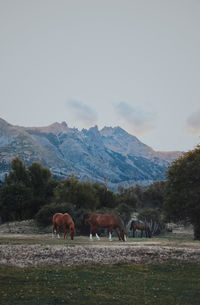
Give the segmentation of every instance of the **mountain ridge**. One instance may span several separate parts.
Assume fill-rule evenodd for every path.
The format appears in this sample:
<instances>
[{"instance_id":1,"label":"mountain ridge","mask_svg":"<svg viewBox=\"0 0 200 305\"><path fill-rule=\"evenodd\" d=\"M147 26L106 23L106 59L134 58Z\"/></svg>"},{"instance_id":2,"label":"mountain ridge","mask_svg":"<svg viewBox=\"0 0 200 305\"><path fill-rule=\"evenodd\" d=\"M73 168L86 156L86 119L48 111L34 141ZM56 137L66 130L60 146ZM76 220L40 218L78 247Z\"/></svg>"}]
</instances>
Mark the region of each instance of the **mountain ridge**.
<instances>
[{"instance_id":1,"label":"mountain ridge","mask_svg":"<svg viewBox=\"0 0 200 305\"><path fill-rule=\"evenodd\" d=\"M165 179L165 172L168 165L182 153L180 152L163 152L155 151L150 147L142 142L136 137L128 133L120 127L104 127L100 130L95 126L80 131L76 128L69 128L66 122L60 123L56 122L48 126L40 127L26 127L13 125L0 118L0 173L2 177L10 168L10 163L15 156L18 156L28 165L36 161L41 162L44 166L49 167L53 175L60 178L65 178L74 173L80 180L87 181L104 183L106 182L108 187L116 190L120 185L126 187L138 183L143 185L147 185L157 180L161 180Z\"/></svg>"}]
</instances>

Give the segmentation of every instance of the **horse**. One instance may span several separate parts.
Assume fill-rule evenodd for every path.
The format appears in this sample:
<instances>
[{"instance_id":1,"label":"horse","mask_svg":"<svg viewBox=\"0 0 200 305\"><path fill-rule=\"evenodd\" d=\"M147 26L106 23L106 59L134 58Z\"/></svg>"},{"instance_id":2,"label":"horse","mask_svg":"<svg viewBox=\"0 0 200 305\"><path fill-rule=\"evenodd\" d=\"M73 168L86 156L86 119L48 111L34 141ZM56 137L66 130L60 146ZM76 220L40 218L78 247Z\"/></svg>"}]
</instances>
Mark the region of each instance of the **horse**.
<instances>
[{"instance_id":1,"label":"horse","mask_svg":"<svg viewBox=\"0 0 200 305\"><path fill-rule=\"evenodd\" d=\"M151 232L150 228L148 224L142 221L138 220L132 220L130 228L130 230L133 230L133 239L135 236L135 231L138 230L136 229L141 230L141 237L143 237L143 232L145 232L145 236L151 238Z\"/></svg>"},{"instance_id":2,"label":"horse","mask_svg":"<svg viewBox=\"0 0 200 305\"><path fill-rule=\"evenodd\" d=\"M109 230L109 240L112 241L112 233L113 229L114 231L117 235L119 239L119 240L126 241L127 239L127 235L124 227L120 218L117 216L113 214L91 214L90 216L89 214L90 232L90 239L92 242L93 238L93 233L95 233L97 239L100 240L100 238L97 233L97 229L100 227L101 228L108 228ZM118 231L119 229L119 233Z\"/></svg>"},{"instance_id":3,"label":"horse","mask_svg":"<svg viewBox=\"0 0 200 305\"><path fill-rule=\"evenodd\" d=\"M62 226L64 230L64 240L67 236L67 227L69 227L71 239L72 241L74 237L74 235L76 232L75 226L71 216L67 213L63 214L61 213L57 213L53 215L53 219L52 220L53 224L52 229L52 237L56 236L54 235L56 234L59 239L60 237L60 227Z\"/></svg>"}]
</instances>

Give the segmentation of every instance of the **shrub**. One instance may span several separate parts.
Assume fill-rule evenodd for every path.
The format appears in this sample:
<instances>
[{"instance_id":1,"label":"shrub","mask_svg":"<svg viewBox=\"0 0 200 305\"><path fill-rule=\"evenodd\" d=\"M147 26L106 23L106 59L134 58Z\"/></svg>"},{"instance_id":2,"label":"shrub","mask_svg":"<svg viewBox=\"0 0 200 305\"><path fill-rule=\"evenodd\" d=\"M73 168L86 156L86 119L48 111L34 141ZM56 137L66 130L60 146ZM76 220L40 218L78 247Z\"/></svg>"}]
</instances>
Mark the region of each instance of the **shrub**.
<instances>
[{"instance_id":1,"label":"shrub","mask_svg":"<svg viewBox=\"0 0 200 305\"><path fill-rule=\"evenodd\" d=\"M164 229L165 225L163 221L163 216L159 211L154 208L144 208L139 211L138 218L148 224L149 227L152 235L159 235L163 229Z\"/></svg>"},{"instance_id":2,"label":"shrub","mask_svg":"<svg viewBox=\"0 0 200 305\"><path fill-rule=\"evenodd\" d=\"M75 210L75 206L73 204L69 203L65 203L59 204L55 203L51 203L51 204L44 205L38 212L35 217L35 219L38 224L42 226L47 226L51 224L52 224L52 218L55 213L69 213L72 217L74 221Z\"/></svg>"}]
</instances>

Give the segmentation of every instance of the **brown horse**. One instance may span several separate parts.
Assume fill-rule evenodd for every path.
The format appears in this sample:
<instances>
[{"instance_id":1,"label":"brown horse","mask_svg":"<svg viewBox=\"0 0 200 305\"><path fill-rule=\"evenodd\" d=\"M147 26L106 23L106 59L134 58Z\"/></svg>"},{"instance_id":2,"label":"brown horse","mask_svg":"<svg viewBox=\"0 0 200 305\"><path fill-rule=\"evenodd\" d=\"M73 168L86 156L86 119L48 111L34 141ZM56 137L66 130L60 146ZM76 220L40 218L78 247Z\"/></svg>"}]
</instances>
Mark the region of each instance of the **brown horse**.
<instances>
[{"instance_id":1,"label":"brown horse","mask_svg":"<svg viewBox=\"0 0 200 305\"><path fill-rule=\"evenodd\" d=\"M112 241L112 233L113 229L114 231L117 235L120 241L121 240L126 241L127 234L120 218L119 217L112 214L92 214L89 216L90 230L90 240L94 240L92 238L93 233L95 233L98 240L100 240L100 238L97 233L97 230L99 227L104 228L108 228L109 230L109 240ZM118 231L119 229L119 233Z\"/></svg>"},{"instance_id":2,"label":"brown horse","mask_svg":"<svg viewBox=\"0 0 200 305\"><path fill-rule=\"evenodd\" d=\"M75 228L74 223L71 216L67 213L64 214L60 213L56 213L55 215L54 213L53 220L52 233L52 237L54 237L55 233L60 239L60 227L63 227L64 231L64 240L67 236L67 227L69 228L70 232L71 239L73 240L74 235L76 232Z\"/></svg>"},{"instance_id":3,"label":"brown horse","mask_svg":"<svg viewBox=\"0 0 200 305\"><path fill-rule=\"evenodd\" d=\"M150 228L148 224L142 221L138 220L132 220L130 228L130 230L133 230L133 239L135 236L135 232L136 230L140 230L141 232L141 237L143 237L143 232L145 232L145 236L151 238L151 232Z\"/></svg>"}]
</instances>

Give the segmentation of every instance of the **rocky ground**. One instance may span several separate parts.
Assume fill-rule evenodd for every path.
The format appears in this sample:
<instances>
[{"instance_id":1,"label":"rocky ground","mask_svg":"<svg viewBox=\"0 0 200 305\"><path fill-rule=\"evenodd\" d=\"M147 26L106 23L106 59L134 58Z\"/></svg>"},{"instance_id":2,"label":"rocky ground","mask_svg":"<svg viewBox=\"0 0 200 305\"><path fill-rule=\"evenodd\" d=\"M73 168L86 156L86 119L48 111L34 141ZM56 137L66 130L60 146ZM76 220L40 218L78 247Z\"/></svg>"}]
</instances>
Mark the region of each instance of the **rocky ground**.
<instances>
[{"instance_id":1,"label":"rocky ground","mask_svg":"<svg viewBox=\"0 0 200 305\"><path fill-rule=\"evenodd\" d=\"M176 260L176 259L184 261L200 263L200 249L179 248L154 246L143 246L139 245L129 246L118 245L110 246L93 245L87 246L77 246L71 247L61 246L19 245L0 245L0 264L3 264L23 267L28 266L53 265L60 264L64 265L95 264L107 264L130 263L144 263L148 264L165 262L169 260Z\"/></svg>"}]
</instances>

